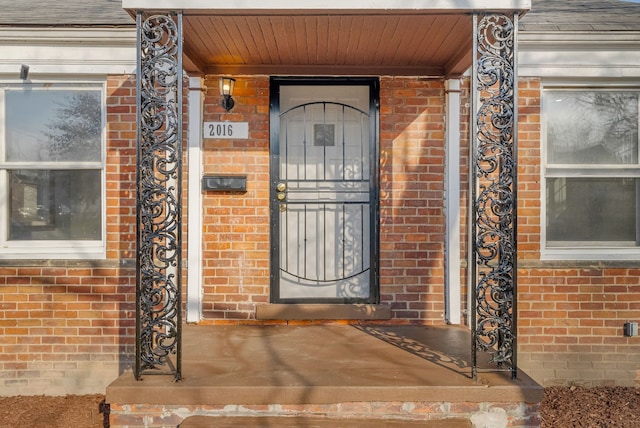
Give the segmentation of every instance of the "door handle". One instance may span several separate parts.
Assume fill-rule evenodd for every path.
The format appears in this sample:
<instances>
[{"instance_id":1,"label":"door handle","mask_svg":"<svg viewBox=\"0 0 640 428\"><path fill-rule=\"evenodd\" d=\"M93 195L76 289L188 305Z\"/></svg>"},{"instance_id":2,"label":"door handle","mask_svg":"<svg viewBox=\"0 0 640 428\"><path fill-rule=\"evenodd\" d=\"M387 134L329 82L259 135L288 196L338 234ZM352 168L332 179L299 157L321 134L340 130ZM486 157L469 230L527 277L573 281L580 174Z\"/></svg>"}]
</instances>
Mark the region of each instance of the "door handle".
<instances>
[{"instance_id":1,"label":"door handle","mask_svg":"<svg viewBox=\"0 0 640 428\"><path fill-rule=\"evenodd\" d=\"M286 199L286 184L283 182L279 182L276 186L277 193L276 197L279 202L284 202ZM282 203L279 206L280 212L284 212L288 209L287 208L286 204Z\"/></svg>"},{"instance_id":2,"label":"door handle","mask_svg":"<svg viewBox=\"0 0 640 428\"><path fill-rule=\"evenodd\" d=\"M282 202L285 201L286 197L286 192L285 194L286 188L286 183L282 182L280 182L276 184L277 196L278 201Z\"/></svg>"}]
</instances>

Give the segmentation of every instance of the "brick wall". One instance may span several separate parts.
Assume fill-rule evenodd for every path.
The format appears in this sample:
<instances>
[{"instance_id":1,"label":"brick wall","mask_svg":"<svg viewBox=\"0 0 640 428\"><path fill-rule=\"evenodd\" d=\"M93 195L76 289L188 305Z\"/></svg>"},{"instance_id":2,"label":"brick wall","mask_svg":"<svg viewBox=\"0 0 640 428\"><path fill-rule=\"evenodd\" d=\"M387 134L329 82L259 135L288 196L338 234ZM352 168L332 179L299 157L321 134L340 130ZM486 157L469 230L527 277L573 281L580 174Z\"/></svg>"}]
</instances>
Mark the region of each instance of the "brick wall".
<instances>
[{"instance_id":1,"label":"brick wall","mask_svg":"<svg viewBox=\"0 0 640 428\"><path fill-rule=\"evenodd\" d=\"M623 322L640 319L640 268L612 267L597 265L563 263L555 266L519 269L519 333L520 365L539 382L545 385L563 384L640 386L640 338L623 336Z\"/></svg>"},{"instance_id":2,"label":"brick wall","mask_svg":"<svg viewBox=\"0 0 640 428\"><path fill-rule=\"evenodd\" d=\"M393 321L405 323L442 323L444 307L443 286L444 220L444 86L442 80L424 80L413 78L382 78L381 83L380 136L381 194L380 215L380 266L381 303L392 305ZM208 322L254 322L256 304L269 302L269 78L265 76L238 76L234 93L237 106L228 114L220 106L217 76L208 76L204 121L246 121L251 124L249 140L203 140L204 174L234 174L247 175L247 193L204 192L204 281L204 312Z\"/></svg>"},{"instance_id":3,"label":"brick wall","mask_svg":"<svg viewBox=\"0 0 640 428\"><path fill-rule=\"evenodd\" d=\"M640 337L623 337L623 324L627 321L638 321L640 317L640 264L632 262L608 262L540 261L541 207L541 194L540 83L539 79L521 79L519 85L519 133L518 238L519 266L518 319L519 365L543 385L563 384L640 386Z\"/></svg>"},{"instance_id":4,"label":"brick wall","mask_svg":"<svg viewBox=\"0 0 640 428\"><path fill-rule=\"evenodd\" d=\"M2 395L46 393L52 394L100 392L105 385L130 365L135 335L135 137L135 85L131 76L110 76L107 83L107 225L107 260L33 260L0 262L0 371L2 375ZM441 323L443 310L442 263L444 229L443 196L443 82L388 78L382 80L381 179L381 278L382 302L392 304L396 322ZM203 248L204 308L207 319L217 323L251 322L255 316L255 305L269 301L269 80L267 76L239 77L234 96L238 102L230 114L219 106L217 77L211 75L207 80L205 120L247 121L252 124L249 140L203 140L204 172L208 174L247 174L247 194L207 192L203 196L204 239ZM425 185L415 185L421 179Z\"/></svg>"},{"instance_id":5,"label":"brick wall","mask_svg":"<svg viewBox=\"0 0 640 428\"><path fill-rule=\"evenodd\" d=\"M541 184L541 83L539 79L519 79L518 165L518 365L542 385L580 384L589 386L602 385L640 386L640 339L623 337L623 322L640 320L640 264L631 262L575 261L541 261L541 219L544 214L541 210L542 191ZM468 144L462 143L461 166L462 207L467 207L468 167ZM462 97L462 118L468 117L468 80L464 80ZM466 235L467 213L463 212L462 259L465 266L467 240ZM462 142L467 141L468 125L462 121ZM463 290L466 275L463 271Z\"/></svg>"},{"instance_id":6,"label":"brick wall","mask_svg":"<svg viewBox=\"0 0 640 428\"><path fill-rule=\"evenodd\" d=\"M129 76L110 76L107 85L107 259L99 261L0 261L0 395L47 393L51 394L99 392L130 364L134 344L135 256L135 84ZM622 337L622 323L640 319L640 267L633 263L540 261L540 82L534 78L520 81L519 154L519 365L542 384L568 383L637 385L640 381L640 339ZM381 79L380 130L380 280L382 303L391 305L394 323L442 324L444 308L444 86L441 80L385 77ZM220 107L216 76L208 76L204 117L206 121L246 121L251 123L249 140L203 140L204 173L247 175L247 193L203 192L203 271L204 309L207 323L255 323L255 305L269 301L269 79L265 76L238 76L235 94L236 106L229 114ZM461 198L466 208L468 156L466 141L468 130L468 82L464 82L462 100ZM463 209L462 259L466 260L466 213Z\"/></svg>"},{"instance_id":7,"label":"brick wall","mask_svg":"<svg viewBox=\"0 0 640 428\"><path fill-rule=\"evenodd\" d=\"M518 83L518 98L519 96L518 117L518 260L540 260L541 209L541 104L540 81L536 79L520 79Z\"/></svg>"},{"instance_id":8,"label":"brick wall","mask_svg":"<svg viewBox=\"0 0 640 428\"><path fill-rule=\"evenodd\" d=\"M255 304L269 302L269 87L269 78L265 76L237 76L234 94L236 105L229 114L221 107L217 76L208 76L205 83L207 87L204 112L204 121L244 121L250 123L249 140L238 140L204 139L203 144L203 174L247 175L247 193L208 191L203 193L203 309L205 317L218 323L227 322L233 323L255 319Z\"/></svg>"},{"instance_id":9,"label":"brick wall","mask_svg":"<svg viewBox=\"0 0 640 428\"><path fill-rule=\"evenodd\" d=\"M88 393L103 392L106 385L129 366L135 332L133 313L134 288L131 269L108 267L109 263L101 263L103 267L92 267L85 263L78 263L78 268L52 263L52 267L0 267L0 290L2 294L0 326L0 395L32 395L37 394L60 395L70 393Z\"/></svg>"},{"instance_id":10,"label":"brick wall","mask_svg":"<svg viewBox=\"0 0 640 428\"><path fill-rule=\"evenodd\" d=\"M425 80L414 78L382 78L380 96L380 269L381 303L391 305L393 319L397 322L436 324L443 322L444 308L444 244L445 228L444 205L444 82L440 80Z\"/></svg>"},{"instance_id":11,"label":"brick wall","mask_svg":"<svg viewBox=\"0 0 640 428\"><path fill-rule=\"evenodd\" d=\"M135 335L134 301L135 297L135 273L133 268L135 249L135 84L129 76L110 76L107 82L107 164L106 169L107 259L97 261L67 260L4 260L0 262L0 395L88 393L103 392L105 386L130 365Z\"/></svg>"}]
</instances>

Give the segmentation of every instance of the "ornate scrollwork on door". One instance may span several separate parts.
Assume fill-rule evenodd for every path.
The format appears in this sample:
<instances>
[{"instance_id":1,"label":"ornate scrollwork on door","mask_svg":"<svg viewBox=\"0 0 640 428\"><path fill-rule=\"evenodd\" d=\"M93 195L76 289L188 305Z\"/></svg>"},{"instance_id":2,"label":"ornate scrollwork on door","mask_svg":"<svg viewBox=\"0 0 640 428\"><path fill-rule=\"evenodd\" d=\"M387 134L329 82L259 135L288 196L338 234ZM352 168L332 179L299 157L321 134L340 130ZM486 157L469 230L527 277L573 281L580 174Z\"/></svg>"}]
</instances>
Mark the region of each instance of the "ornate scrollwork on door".
<instances>
[{"instance_id":1,"label":"ornate scrollwork on door","mask_svg":"<svg viewBox=\"0 0 640 428\"><path fill-rule=\"evenodd\" d=\"M181 226L182 138L182 112L181 15L156 15L143 19L141 12L137 15L138 47L137 98L138 132L137 165L137 280L136 359L135 376L139 379L142 374L158 373L174 375L177 380L181 377L180 351L181 293L181 249L182 245Z\"/></svg>"},{"instance_id":2,"label":"ornate scrollwork on door","mask_svg":"<svg viewBox=\"0 0 640 428\"><path fill-rule=\"evenodd\" d=\"M516 268L517 261L516 240L517 142L516 130L517 112L516 56L517 16L488 15L474 17L474 60L472 82L473 105L475 109L475 120L473 124L472 199L472 237L473 241L471 275L475 285L471 321L472 325L473 377L478 373L477 352L481 351L490 354L490 363L496 363L499 370L510 370L514 379L517 373L516 358Z\"/></svg>"}]
</instances>

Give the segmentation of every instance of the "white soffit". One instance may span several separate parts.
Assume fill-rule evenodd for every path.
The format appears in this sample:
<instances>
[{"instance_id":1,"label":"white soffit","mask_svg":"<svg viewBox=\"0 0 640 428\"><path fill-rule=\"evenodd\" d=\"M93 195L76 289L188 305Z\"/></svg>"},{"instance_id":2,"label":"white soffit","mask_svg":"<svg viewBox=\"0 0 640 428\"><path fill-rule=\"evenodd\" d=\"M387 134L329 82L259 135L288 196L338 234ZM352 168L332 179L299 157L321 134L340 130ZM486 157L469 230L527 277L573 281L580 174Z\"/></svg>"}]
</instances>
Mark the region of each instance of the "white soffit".
<instances>
[{"instance_id":1,"label":"white soffit","mask_svg":"<svg viewBox=\"0 0 640 428\"><path fill-rule=\"evenodd\" d=\"M531 0L367 0L307 0L303 2L293 2L289 0L248 0L244 1L200 0L122 0L123 9L132 10L182 10L187 14L191 11L243 14L244 12L269 11L280 12L287 11L292 14L303 14L315 11L336 11L336 13L345 13L349 11L360 14L375 13L382 11L405 11L409 12L418 10L448 13L466 11L525 11L531 9Z\"/></svg>"}]
</instances>

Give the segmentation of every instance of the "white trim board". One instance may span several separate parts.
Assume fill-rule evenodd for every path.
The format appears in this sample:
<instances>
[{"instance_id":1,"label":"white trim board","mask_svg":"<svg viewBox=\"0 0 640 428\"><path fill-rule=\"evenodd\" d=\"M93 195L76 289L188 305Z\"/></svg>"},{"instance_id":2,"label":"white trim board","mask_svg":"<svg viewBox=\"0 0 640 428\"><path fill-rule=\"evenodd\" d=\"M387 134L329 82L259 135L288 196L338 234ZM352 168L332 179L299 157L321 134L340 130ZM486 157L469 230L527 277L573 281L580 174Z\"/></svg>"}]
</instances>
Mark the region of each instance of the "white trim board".
<instances>
[{"instance_id":1,"label":"white trim board","mask_svg":"<svg viewBox=\"0 0 640 428\"><path fill-rule=\"evenodd\" d=\"M640 32L622 32L618 33L590 32L531 32L521 31L519 34L518 73L520 77L560 78L565 77L594 78L640 78Z\"/></svg>"},{"instance_id":2,"label":"white trim board","mask_svg":"<svg viewBox=\"0 0 640 428\"><path fill-rule=\"evenodd\" d=\"M368 0L308 0L304 2L293 2L286 0L251 0L243 2L242 7L236 2L217 0L122 0L123 9L132 10L150 9L183 10L187 14L189 10L214 11L238 14L242 14L248 11L289 11L293 13L303 13L313 11L332 11L341 12L352 11L364 14L385 11L431 11L435 12L486 11L505 11L509 10L522 11L531 10L531 0Z\"/></svg>"},{"instance_id":3,"label":"white trim board","mask_svg":"<svg viewBox=\"0 0 640 428\"><path fill-rule=\"evenodd\" d=\"M451 324L461 324L461 261L460 257L461 245L460 233L461 229L460 217L461 213L460 196L460 161L461 91L460 80L454 79L445 80L446 106L446 160L445 191L446 229L445 294L447 292L445 320Z\"/></svg>"},{"instance_id":4,"label":"white trim board","mask_svg":"<svg viewBox=\"0 0 640 428\"><path fill-rule=\"evenodd\" d=\"M186 321L190 323L196 323L202 320L202 273L203 269L202 262L202 194L201 189L202 167L202 152L201 148L204 98L204 79L200 77L189 77L188 110L189 117L188 124L188 197L188 226L189 234L188 238L187 279Z\"/></svg>"},{"instance_id":5,"label":"white trim board","mask_svg":"<svg viewBox=\"0 0 640 428\"><path fill-rule=\"evenodd\" d=\"M35 76L69 74L75 76L88 75L125 74L136 74L136 28L93 29L89 28L66 29L36 28L0 28L0 75L18 78L21 64L30 66L30 77Z\"/></svg>"}]
</instances>

